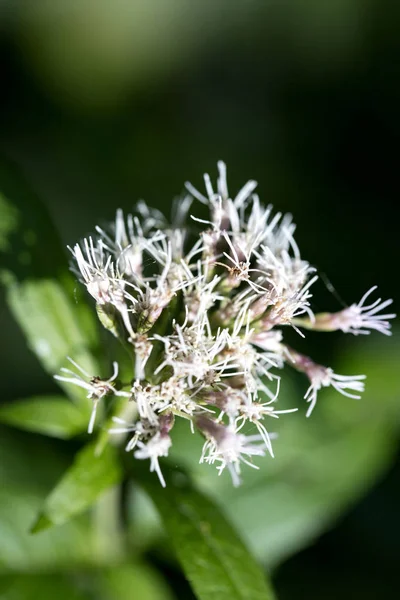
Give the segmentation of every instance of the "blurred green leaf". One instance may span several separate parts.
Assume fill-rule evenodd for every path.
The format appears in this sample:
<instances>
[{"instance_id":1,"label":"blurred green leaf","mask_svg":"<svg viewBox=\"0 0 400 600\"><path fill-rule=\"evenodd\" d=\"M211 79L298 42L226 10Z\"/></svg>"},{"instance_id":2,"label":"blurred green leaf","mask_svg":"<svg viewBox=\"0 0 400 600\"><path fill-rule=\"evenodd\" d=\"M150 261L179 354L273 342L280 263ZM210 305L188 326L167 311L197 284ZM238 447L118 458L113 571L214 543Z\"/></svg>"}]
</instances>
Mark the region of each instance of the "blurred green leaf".
<instances>
[{"instance_id":1,"label":"blurred green leaf","mask_svg":"<svg viewBox=\"0 0 400 600\"><path fill-rule=\"evenodd\" d=\"M96 453L96 441L86 446L78 453L73 464L65 473L47 498L31 530L33 534L50 527L64 523L76 515L87 509L109 488L120 481L122 477L122 470L120 466L116 450L113 446L109 445L104 448L101 454Z\"/></svg>"},{"instance_id":2,"label":"blurred green leaf","mask_svg":"<svg viewBox=\"0 0 400 600\"><path fill-rule=\"evenodd\" d=\"M79 409L69 400L61 396L50 396L37 396L26 399L14 401L0 405L0 422L23 429L63 439L67 439L84 431L87 427L87 419L83 411Z\"/></svg>"},{"instance_id":3,"label":"blurred green leaf","mask_svg":"<svg viewBox=\"0 0 400 600\"><path fill-rule=\"evenodd\" d=\"M166 473L167 488L162 489L158 480L140 466L130 467L136 478L153 501L161 517L169 538L183 567L184 571L196 594L201 600L268 600L274 597L261 569L215 503L192 487L187 476L183 473L172 469ZM163 472L169 470L163 467Z\"/></svg>"},{"instance_id":4,"label":"blurred green leaf","mask_svg":"<svg viewBox=\"0 0 400 600\"><path fill-rule=\"evenodd\" d=\"M133 563L135 564L125 565L102 571L101 576L99 573L98 590L98 598L106 600L171 600L173 596L165 581L160 577L159 573L144 563Z\"/></svg>"},{"instance_id":5,"label":"blurred green leaf","mask_svg":"<svg viewBox=\"0 0 400 600\"><path fill-rule=\"evenodd\" d=\"M86 600L91 597L97 600L171 600L172 596L166 583L155 570L144 563L136 562L130 565L116 566L99 570L33 574L12 574L0 576L0 596L2 600L52 600L56 597L59 600Z\"/></svg>"},{"instance_id":6,"label":"blurred green leaf","mask_svg":"<svg viewBox=\"0 0 400 600\"><path fill-rule=\"evenodd\" d=\"M47 210L25 182L15 166L0 160L0 248L2 263L0 278L6 289L6 298L11 311L27 338L30 347L40 360L46 371L53 375L65 362L66 356L70 355L87 370L95 375L99 368L93 357L98 347L97 323L94 315L79 295L74 280L69 274L63 249ZM89 404L82 389L65 385L65 391L73 398L80 401L84 410L89 410Z\"/></svg>"},{"instance_id":7,"label":"blurred green leaf","mask_svg":"<svg viewBox=\"0 0 400 600\"><path fill-rule=\"evenodd\" d=\"M71 575L58 573L56 574L27 574L9 575L0 577L0 597L4 600L36 600L39 598L42 600L52 600L56 597L59 600L87 600L88 596L84 586L82 586L78 576L71 577Z\"/></svg>"},{"instance_id":8,"label":"blurred green leaf","mask_svg":"<svg viewBox=\"0 0 400 600\"><path fill-rule=\"evenodd\" d=\"M243 485L233 489L228 473L219 477L211 467L198 464L202 443L202 438L191 434L186 424L177 424L174 429L175 439L170 455L191 468L197 485L218 501L256 556L270 566L274 566L307 544L329 526L345 510L371 487L391 463L397 449L400 420L400 409L398 389L398 366L400 359L400 344L397 338L377 338L353 340L335 371L344 374L367 374L366 390L361 400L345 398L333 390L322 390L315 411L309 419L304 418L305 406L297 413L285 416L273 423L274 429L280 435L274 443L275 457L258 460L259 471L243 468ZM305 389L291 383L290 374L284 373L280 402L283 407L301 405Z\"/></svg>"},{"instance_id":9,"label":"blurred green leaf","mask_svg":"<svg viewBox=\"0 0 400 600\"><path fill-rule=\"evenodd\" d=\"M11 571L31 571L67 567L72 568L78 565L93 565L99 560L98 550L90 521L86 516L75 519L64 525L35 536L29 535L29 528L48 491L67 468L70 458L64 446L57 441L0 426L0 433L0 573Z\"/></svg>"},{"instance_id":10,"label":"blurred green leaf","mask_svg":"<svg viewBox=\"0 0 400 600\"><path fill-rule=\"evenodd\" d=\"M7 291L7 299L14 316L26 335L29 346L40 360L46 371L53 375L58 372L61 366L69 366L65 356L72 356L76 362L90 373L97 374L99 370L88 349L85 337L76 318L75 313L78 307L73 307L63 286L56 281L48 280L37 280L33 279L21 283L9 285ZM82 408L89 410L90 402L86 399L85 392L76 386L65 384L58 382L74 400L82 400Z\"/></svg>"}]
</instances>

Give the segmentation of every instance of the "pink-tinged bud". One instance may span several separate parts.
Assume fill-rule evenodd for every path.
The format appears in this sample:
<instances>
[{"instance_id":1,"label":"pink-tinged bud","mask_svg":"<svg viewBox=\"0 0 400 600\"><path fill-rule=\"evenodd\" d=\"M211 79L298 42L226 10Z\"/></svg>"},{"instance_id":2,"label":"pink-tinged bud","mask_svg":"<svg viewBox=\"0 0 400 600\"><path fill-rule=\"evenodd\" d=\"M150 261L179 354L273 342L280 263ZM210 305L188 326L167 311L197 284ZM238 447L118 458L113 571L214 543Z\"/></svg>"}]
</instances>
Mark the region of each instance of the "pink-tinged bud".
<instances>
[{"instance_id":1,"label":"pink-tinged bud","mask_svg":"<svg viewBox=\"0 0 400 600\"><path fill-rule=\"evenodd\" d=\"M217 441L222 439L225 434L226 429L224 425L220 425L213 420L203 415L199 415L196 419L196 425L200 431L208 437L212 437Z\"/></svg>"},{"instance_id":2,"label":"pink-tinged bud","mask_svg":"<svg viewBox=\"0 0 400 600\"><path fill-rule=\"evenodd\" d=\"M291 349L288 349L288 362L297 370L306 374L310 382L310 386L305 394L305 398L310 404L307 413L307 418L311 414L316 404L318 391L323 387L327 387L331 386L337 391L343 395L355 399L359 399L361 395L352 393L353 391L360 392L364 391L364 383L365 375L350 376L337 374L330 368L317 364L310 358Z\"/></svg>"},{"instance_id":3,"label":"pink-tinged bud","mask_svg":"<svg viewBox=\"0 0 400 600\"><path fill-rule=\"evenodd\" d=\"M111 284L108 278L97 278L87 283L87 289L88 291L96 301L97 303L102 304L110 303L112 298L110 291Z\"/></svg>"},{"instance_id":4,"label":"pink-tinged bud","mask_svg":"<svg viewBox=\"0 0 400 600\"><path fill-rule=\"evenodd\" d=\"M371 304L367 306L363 305L372 292L376 290L376 286L372 286L364 295L358 304L354 304L349 307L334 313L322 313L316 314L314 319L304 318L294 320L296 325L308 329L327 332L340 330L346 333L351 333L355 335L365 334L369 334L371 330L375 330L386 335L391 335L389 320L395 318L396 314L377 314L393 303L391 299L384 301L379 298Z\"/></svg>"},{"instance_id":5,"label":"pink-tinged bud","mask_svg":"<svg viewBox=\"0 0 400 600\"><path fill-rule=\"evenodd\" d=\"M171 412L167 412L162 414L159 418L159 428L161 435L167 435L172 429L174 425L174 422L175 418L173 413Z\"/></svg>"},{"instance_id":6,"label":"pink-tinged bud","mask_svg":"<svg viewBox=\"0 0 400 600\"><path fill-rule=\"evenodd\" d=\"M206 404L214 406L221 410L225 414L234 417L238 414L239 410L243 403L246 395L242 390L235 390L230 387L222 391L214 391L212 390L204 392L200 392L199 399Z\"/></svg>"},{"instance_id":7,"label":"pink-tinged bud","mask_svg":"<svg viewBox=\"0 0 400 600\"><path fill-rule=\"evenodd\" d=\"M270 307L274 304L274 296L276 296L275 292L268 292L261 296L251 304L249 308L249 312L251 316L252 321L257 319L261 317L266 311Z\"/></svg>"}]
</instances>

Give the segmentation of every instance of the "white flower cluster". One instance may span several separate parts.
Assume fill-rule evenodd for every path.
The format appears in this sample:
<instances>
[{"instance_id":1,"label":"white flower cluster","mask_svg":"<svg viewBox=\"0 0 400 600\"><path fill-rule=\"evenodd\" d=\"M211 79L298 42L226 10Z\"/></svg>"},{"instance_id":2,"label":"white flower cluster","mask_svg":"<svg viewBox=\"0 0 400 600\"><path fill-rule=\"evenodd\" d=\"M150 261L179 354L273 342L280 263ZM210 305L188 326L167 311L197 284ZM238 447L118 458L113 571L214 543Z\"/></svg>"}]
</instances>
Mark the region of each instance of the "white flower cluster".
<instances>
[{"instance_id":1,"label":"white flower cluster","mask_svg":"<svg viewBox=\"0 0 400 600\"><path fill-rule=\"evenodd\" d=\"M310 385L304 398L310 403L307 417L314 408L320 387L332 386L343 395L356 399L363 388L363 375L341 376L283 344L282 326L291 326L303 337L302 328L329 331L338 330L359 334L374 329L389 335L391 314L379 314L391 301L378 300L368 306L363 305L374 287L357 303L337 313L314 315L310 305L311 287L317 279L314 268L302 259L293 235L296 228L290 215L273 214L271 206L263 207L254 191L257 183L249 181L234 198L228 194L225 165L220 161L217 190L205 175L205 195L186 183L188 194L181 200L171 226L161 213L140 202L136 216L126 216L118 209L115 223L107 229L96 228L96 235L70 249L75 260L74 269L95 301L101 323L128 347L136 365L129 386L117 385L118 366L114 362L114 373L109 380L92 377L71 360L77 372L67 369L56 378L85 388L94 404L89 429L92 433L98 401L107 395L123 396L135 403L137 418L134 423L126 423L118 418L112 432L129 434L126 448L138 459L150 459L150 466L165 486L158 459L167 455L172 442L170 435L176 416L186 419L206 438L200 462L216 463L219 473L227 467L236 486L240 481L241 463L257 468L251 458L273 453L268 420L293 410L276 410L280 379L276 372L287 363L307 376ZM208 207L210 216L205 219L187 216L194 198ZM244 427L251 423L255 434L244 435Z\"/></svg>"}]
</instances>

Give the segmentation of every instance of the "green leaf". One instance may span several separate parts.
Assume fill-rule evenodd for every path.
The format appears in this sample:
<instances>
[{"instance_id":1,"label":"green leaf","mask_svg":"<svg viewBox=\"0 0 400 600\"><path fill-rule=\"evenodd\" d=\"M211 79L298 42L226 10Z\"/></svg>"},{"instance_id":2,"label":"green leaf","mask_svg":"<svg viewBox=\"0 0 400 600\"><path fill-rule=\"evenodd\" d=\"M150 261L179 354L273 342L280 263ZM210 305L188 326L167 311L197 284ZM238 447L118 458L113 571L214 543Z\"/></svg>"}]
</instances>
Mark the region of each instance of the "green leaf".
<instances>
[{"instance_id":1,"label":"green leaf","mask_svg":"<svg viewBox=\"0 0 400 600\"><path fill-rule=\"evenodd\" d=\"M72 573L65 573L11 574L0 576L0 597L4 600L53 600L86 600L90 598L101 600L172 600L172 595L166 583L155 570L144 563L135 562L127 565L92 570L88 572L76 570Z\"/></svg>"},{"instance_id":2,"label":"green leaf","mask_svg":"<svg viewBox=\"0 0 400 600\"><path fill-rule=\"evenodd\" d=\"M100 455L96 450L96 441L84 447L77 455L73 464L66 472L47 498L44 505L31 529L32 534L53 526L62 524L87 509L109 488L120 481L122 477L122 470L119 463L116 449L110 445L106 446Z\"/></svg>"},{"instance_id":3,"label":"green leaf","mask_svg":"<svg viewBox=\"0 0 400 600\"><path fill-rule=\"evenodd\" d=\"M53 375L65 364L66 356L70 355L90 373L97 374L100 369L93 357L99 346L96 318L82 299L78 287L68 271L67 260L54 226L46 209L29 187L14 166L0 160L0 244L1 262L0 279L5 286L7 303L13 315L26 335L29 346L39 359L46 371ZM89 410L89 403L83 391L75 386L61 384L70 396L80 402L84 410Z\"/></svg>"},{"instance_id":4,"label":"green leaf","mask_svg":"<svg viewBox=\"0 0 400 600\"><path fill-rule=\"evenodd\" d=\"M68 574L19 574L15 575L8 575L0 577L0 597L4 600L37 600L38 597L42 600L53 600L55 597L58 600L87 600L88 596L82 585L82 581L79 581L79 576L72 577Z\"/></svg>"},{"instance_id":5,"label":"green leaf","mask_svg":"<svg viewBox=\"0 0 400 600\"><path fill-rule=\"evenodd\" d=\"M128 565L120 566L110 569L104 570L97 576L98 580L97 584L98 592L95 597L107 600L131 600L135 598L139 600L172 600L173 596L165 581L162 578L157 571L144 563L136 563Z\"/></svg>"},{"instance_id":6,"label":"green leaf","mask_svg":"<svg viewBox=\"0 0 400 600\"><path fill-rule=\"evenodd\" d=\"M17 400L4 404L0 405L0 422L23 429L63 439L67 439L86 430L88 422L84 412L69 400L64 397L50 395L48 396L37 396L21 400Z\"/></svg>"},{"instance_id":7,"label":"green leaf","mask_svg":"<svg viewBox=\"0 0 400 600\"><path fill-rule=\"evenodd\" d=\"M206 496L195 490L184 473L176 470L168 470L163 466L166 477L167 487L162 489L156 477L146 472L141 465L129 467L154 503L161 517L169 538L181 563L185 573L199 599L204 600L268 600L274 597L262 571L217 505Z\"/></svg>"},{"instance_id":8,"label":"green leaf","mask_svg":"<svg viewBox=\"0 0 400 600\"><path fill-rule=\"evenodd\" d=\"M53 440L1 426L0 433L0 573L12 571L19 572L61 568L65 567L74 568L78 565L94 565L102 558L99 553L92 525L86 514L61 526L44 532L37 536L29 535L29 528L33 520L49 491L68 466L69 459L65 445ZM114 560L110 551L107 559Z\"/></svg>"},{"instance_id":9,"label":"green leaf","mask_svg":"<svg viewBox=\"0 0 400 600\"><path fill-rule=\"evenodd\" d=\"M234 490L228 475L219 477L211 467L198 464L202 443L200 438L191 434L185 424L177 424L174 428L174 443L171 449L171 458L178 460L191 470L197 485L220 503L255 555L269 566L274 566L309 543L364 494L389 467L397 450L400 425L400 405L398 399L398 366L400 359L399 336L366 339L361 335L359 340L352 340L335 371L342 374L367 374L366 389L360 401L347 398L330 389L322 390L316 407L310 419L305 418L305 406L300 403L308 382L300 378L299 386L290 379L290 373L283 373L282 393L279 402L280 407L287 408L300 405L299 411L273 422L273 430L280 435L274 443L275 459L267 457L258 461L259 471L242 468L243 484Z\"/></svg>"}]
</instances>

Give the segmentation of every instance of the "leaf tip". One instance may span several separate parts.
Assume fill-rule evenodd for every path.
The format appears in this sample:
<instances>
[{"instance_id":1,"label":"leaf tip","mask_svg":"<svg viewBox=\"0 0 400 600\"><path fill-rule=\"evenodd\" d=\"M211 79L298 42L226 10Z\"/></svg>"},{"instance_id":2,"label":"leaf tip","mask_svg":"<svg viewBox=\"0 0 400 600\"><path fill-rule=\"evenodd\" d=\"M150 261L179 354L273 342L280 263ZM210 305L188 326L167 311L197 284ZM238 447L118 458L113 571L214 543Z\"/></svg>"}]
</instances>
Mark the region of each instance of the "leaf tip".
<instances>
[{"instance_id":1,"label":"leaf tip","mask_svg":"<svg viewBox=\"0 0 400 600\"><path fill-rule=\"evenodd\" d=\"M51 527L54 524L49 517L42 513L40 513L30 529L30 534L35 534L40 532Z\"/></svg>"}]
</instances>

